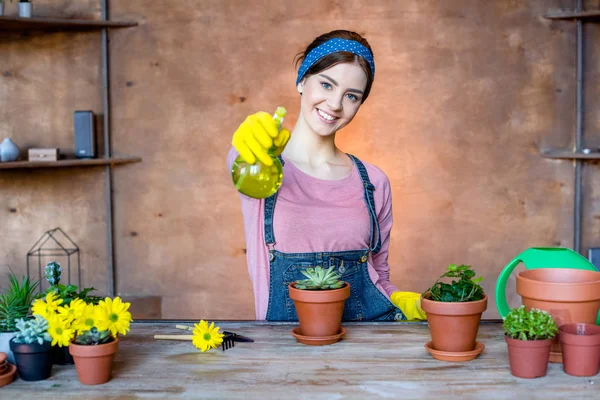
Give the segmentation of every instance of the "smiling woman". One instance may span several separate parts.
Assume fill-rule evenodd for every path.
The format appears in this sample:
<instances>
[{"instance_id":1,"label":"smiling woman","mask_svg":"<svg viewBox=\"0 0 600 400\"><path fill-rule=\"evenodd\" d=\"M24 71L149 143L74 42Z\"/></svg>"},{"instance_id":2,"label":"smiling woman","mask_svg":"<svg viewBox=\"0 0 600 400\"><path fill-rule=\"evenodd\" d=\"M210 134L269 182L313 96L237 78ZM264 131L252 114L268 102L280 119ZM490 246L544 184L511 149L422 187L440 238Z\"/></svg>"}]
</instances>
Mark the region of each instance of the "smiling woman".
<instances>
[{"instance_id":1,"label":"smiling woman","mask_svg":"<svg viewBox=\"0 0 600 400\"><path fill-rule=\"evenodd\" d=\"M333 267L343 280L350 284L351 290L343 315L345 321L370 320L384 321L426 319L420 305L420 295L412 292L400 292L390 281L388 250L393 219L390 183L385 173L376 167L340 150L334 141L338 131L351 122L370 93L375 73L374 57L370 45L361 35L350 31L336 30L317 37L297 58L300 65L295 86L301 96L299 117L291 134L285 129L279 129L269 113L261 112L249 116L234 133L227 161L229 169L239 154L251 165L258 160L270 166L268 151L274 144L284 166L284 179L278 192L264 200L241 195L247 246L247 262L255 293L256 316L258 320L296 321L297 314L288 292L288 284L302 278L302 269L319 266Z\"/></svg>"}]
</instances>

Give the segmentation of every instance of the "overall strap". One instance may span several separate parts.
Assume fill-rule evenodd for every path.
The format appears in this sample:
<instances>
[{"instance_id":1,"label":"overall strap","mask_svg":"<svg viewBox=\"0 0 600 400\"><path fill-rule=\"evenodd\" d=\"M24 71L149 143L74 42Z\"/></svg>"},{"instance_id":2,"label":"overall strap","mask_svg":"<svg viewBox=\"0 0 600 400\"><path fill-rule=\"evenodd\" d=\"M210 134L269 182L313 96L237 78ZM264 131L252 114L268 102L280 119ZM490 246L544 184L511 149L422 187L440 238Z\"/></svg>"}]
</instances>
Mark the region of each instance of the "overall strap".
<instances>
[{"instance_id":1,"label":"overall strap","mask_svg":"<svg viewBox=\"0 0 600 400\"><path fill-rule=\"evenodd\" d=\"M378 253L381 247L380 228L375 208L375 204L373 192L375 188L370 180L365 166L359 159L352 155L348 154L357 167L364 187L364 195L370 218L370 236L369 249L373 255L374 254ZM375 232L376 234L376 241L375 238Z\"/></svg>"},{"instance_id":2,"label":"overall strap","mask_svg":"<svg viewBox=\"0 0 600 400\"><path fill-rule=\"evenodd\" d=\"M265 199L264 212L264 229L265 241L268 247L272 248L275 243L275 239L273 227L273 222L274 210L278 192L275 192L273 195ZM285 163L281 155L279 155L278 158L282 165L282 167Z\"/></svg>"}]
</instances>

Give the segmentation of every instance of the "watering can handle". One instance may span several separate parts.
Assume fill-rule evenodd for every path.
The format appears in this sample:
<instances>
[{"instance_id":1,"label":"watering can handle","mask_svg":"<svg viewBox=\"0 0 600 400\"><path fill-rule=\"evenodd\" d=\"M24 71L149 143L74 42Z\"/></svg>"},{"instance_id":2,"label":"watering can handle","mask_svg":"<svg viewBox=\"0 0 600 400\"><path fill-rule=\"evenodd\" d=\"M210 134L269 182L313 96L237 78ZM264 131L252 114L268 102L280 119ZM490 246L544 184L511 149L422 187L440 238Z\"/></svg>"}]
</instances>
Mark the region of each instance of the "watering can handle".
<instances>
[{"instance_id":1,"label":"watering can handle","mask_svg":"<svg viewBox=\"0 0 600 400\"><path fill-rule=\"evenodd\" d=\"M518 255L517 257L510 262L502 271L498 279L496 286L496 303L499 314L503 318L508 314L510 310L507 302L506 295L506 288L508 280L513 271L522 261Z\"/></svg>"}]
</instances>

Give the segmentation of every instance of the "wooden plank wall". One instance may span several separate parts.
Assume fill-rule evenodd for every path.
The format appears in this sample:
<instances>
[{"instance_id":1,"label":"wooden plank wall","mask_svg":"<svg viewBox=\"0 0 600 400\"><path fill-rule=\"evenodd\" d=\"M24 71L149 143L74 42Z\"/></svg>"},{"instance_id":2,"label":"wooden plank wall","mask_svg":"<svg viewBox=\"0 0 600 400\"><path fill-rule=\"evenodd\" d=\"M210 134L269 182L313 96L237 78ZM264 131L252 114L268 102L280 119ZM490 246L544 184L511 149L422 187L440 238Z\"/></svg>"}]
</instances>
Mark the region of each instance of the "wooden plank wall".
<instances>
[{"instance_id":1,"label":"wooden plank wall","mask_svg":"<svg viewBox=\"0 0 600 400\"><path fill-rule=\"evenodd\" d=\"M554 22L541 18L546 11L574 8L574 0L545 0L480 2L476 0L430 1L288 1L216 1L159 2L111 0L112 20L136 19L140 26L110 32L113 148L116 153L142 156L143 163L114 168L115 249L118 293L129 299L153 295L152 302L136 304L136 314L175 318L254 319L253 293L245 262L243 228L238 198L224 164L232 132L247 114L284 105L290 110L285 126L293 127L299 110L293 58L314 36L341 27L365 34L374 49L378 72L372 93L352 124L337 136L339 147L386 170L392 184L395 219L390 251L393 282L404 290L423 291L451 263L471 263L484 277L491 304L484 317L497 318L493 295L497 273L519 252L531 246L572 246L573 162L542 159L540 148L572 148L575 135L575 23ZM9 136L22 147L56 147L72 151L72 111L89 109L101 113L100 33L35 34L0 37L0 139ZM5 283L8 265L18 274L25 273L25 253L43 232L60 225L81 247L84 285L107 291L103 168L35 171L1 171L0 179L0 282ZM586 141L599 147L597 103L598 83L597 28L586 27L586 100ZM584 247L598 246L598 167L591 163L584 166ZM35 0L34 15L100 18L100 1ZM16 14L16 4L7 3L6 14ZM598 8L598 1L588 1L586 8Z\"/></svg>"}]
</instances>

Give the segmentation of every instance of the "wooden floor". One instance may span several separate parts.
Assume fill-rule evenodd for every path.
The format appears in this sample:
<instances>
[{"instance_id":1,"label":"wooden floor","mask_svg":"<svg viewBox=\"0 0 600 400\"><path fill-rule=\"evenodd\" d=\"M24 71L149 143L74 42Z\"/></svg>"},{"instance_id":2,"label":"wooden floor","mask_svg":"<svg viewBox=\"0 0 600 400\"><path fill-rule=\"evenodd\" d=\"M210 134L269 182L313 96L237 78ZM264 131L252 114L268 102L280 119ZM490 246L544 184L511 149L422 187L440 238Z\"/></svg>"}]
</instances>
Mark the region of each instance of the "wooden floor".
<instances>
[{"instance_id":1,"label":"wooden floor","mask_svg":"<svg viewBox=\"0 0 600 400\"><path fill-rule=\"evenodd\" d=\"M486 347L483 353L472 362L456 363L437 361L426 352L423 345L430 339L427 324L395 323L345 323L347 333L344 340L333 345L317 347L298 344L290 332L295 325L251 322L230 322L217 325L255 339L255 343L239 343L233 348L224 352L220 349L202 353L189 342L153 340L153 334L178 334L185 333L174 328L175 323L133 323L131 332L122 339L114 365L114 378L105 385L85 386L78 381L74 366L55 366L50 379L37 382L26 382L19 379L0 390L0 399L158 399L181 398L248 399L363 399L370 398L415 399L419 398L436 399L458 398L489 399L600 399L600 379L572 377L564 373L561 364L550 364L547 377L530 380L515 378L510 374L506 348L500 323L481 324L478 338Z\"/></svg>"}]
</instances>

